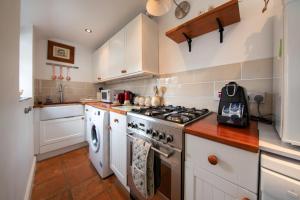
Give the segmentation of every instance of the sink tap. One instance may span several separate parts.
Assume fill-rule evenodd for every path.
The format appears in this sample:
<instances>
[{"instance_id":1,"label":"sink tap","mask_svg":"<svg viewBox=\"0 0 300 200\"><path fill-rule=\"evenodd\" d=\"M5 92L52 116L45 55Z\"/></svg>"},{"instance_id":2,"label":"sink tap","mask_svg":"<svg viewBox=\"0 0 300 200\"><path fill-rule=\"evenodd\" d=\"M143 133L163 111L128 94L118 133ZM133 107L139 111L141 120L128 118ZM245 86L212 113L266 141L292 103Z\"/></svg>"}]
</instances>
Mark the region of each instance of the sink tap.
<instances>
[{"instance_id":1,"label":"sink tap","mask_svg":"<svg viewBox=\"0 0 300 200\"><path fill-rule=\"evenodd\" d=\"M59 99L60 103L63 103L64 101L64 87L62 83L61 84L60 82L58 91L59 95Z\"/></svg>"}]
</instances>

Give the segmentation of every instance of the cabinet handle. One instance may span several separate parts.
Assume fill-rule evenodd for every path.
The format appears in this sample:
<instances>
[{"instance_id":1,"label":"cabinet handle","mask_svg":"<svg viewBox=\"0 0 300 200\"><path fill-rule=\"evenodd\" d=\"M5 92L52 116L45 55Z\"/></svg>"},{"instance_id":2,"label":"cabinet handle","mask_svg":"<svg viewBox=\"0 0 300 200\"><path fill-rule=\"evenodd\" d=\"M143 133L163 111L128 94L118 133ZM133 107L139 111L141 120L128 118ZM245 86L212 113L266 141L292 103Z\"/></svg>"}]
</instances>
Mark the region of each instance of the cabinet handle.
<instances>
[{"instance_id":1,"label":"cabinet handle","mask_svg":"<svg viewBox=\"0 0 300 200\"><path fill-rule=\"evenodd\" d=\"M116 123L119 123L119 120L118 119L114 119L115 124Z\"/></svg>"},{"instance_id":2,"label":"cabinet handle","mask_svg":"<svg viewBox=\"0 0 300 200\"><path fill-rule=\"evenodd\" d=\"M240 200L251 200L249 198L245 197Z\"/></svg>"},{"instance_id":3,"label":"cabinet handle","mask_svg":"<svg viewBox=\"0 0 300 200\"><path fill-rule=\"evenodd\" d=\"M96 79L101 80L101 78L99 77Z\"/></svg>"},{"instance_id":4,"label":"cabinet handle","mask_svg":"<svg viewBox=\"0 0 300 200\"><path fill-rule=\"evenodd\" d=\"M80 119L84 120L86 118L83 117Z\"/></svg>"},{"instance_id":5,"label":"cabinet handle","mask_svg":"<svg viewBox=\"0 0 300 200\"><path fill-rule=\"evenodd\" d=\"M111 126L108 126L108 130L110 131L111 130Z\"/></svg>"},{"instance_id":6,"label":"cabinet handle","mask_svg":"<svg viewBox=\"0 0 300 200\"><path fill-rule=\"evenodd\" d=\"M32 110L32 107L30 106L24 109L24 113L27 114Z\"/></svg>"},{"instance_id":7,"label":"cabinet handle","mask_svg":"<svg viewBox=\"0 0 300 200\"><path fill-rule=\"evenodd\" d=\"M209 155L211 156L208 156L208 160L211 165L217 165L218 161L218 160L217 156L213 155Z\"/></svg>"},{"instance_id":8,"label":"cabinet handle","mask_svg":"<svg viewBox=\"0 0 300 200\"><path fill-rule=\"evenodd\" d=\"M127 73L127 70L121 70L121 73Z\"/></svg>"}]
</instances>

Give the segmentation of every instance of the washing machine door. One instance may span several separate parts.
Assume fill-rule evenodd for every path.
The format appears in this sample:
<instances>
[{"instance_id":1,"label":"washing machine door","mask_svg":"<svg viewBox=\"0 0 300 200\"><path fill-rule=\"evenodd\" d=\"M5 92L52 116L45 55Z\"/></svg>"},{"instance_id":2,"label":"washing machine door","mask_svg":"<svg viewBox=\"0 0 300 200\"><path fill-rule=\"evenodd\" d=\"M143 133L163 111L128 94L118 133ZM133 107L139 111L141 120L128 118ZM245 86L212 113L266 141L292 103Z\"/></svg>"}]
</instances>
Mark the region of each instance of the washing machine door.
<instances>
[{"instance_id":1,"label":"washing machine door","mask_svg":"<svg viewBox=\"0 0 300 200\"><path fill-rule=\"evenodd\" d=\"M100 147L100 135L98 133L97 128L94 123L91 128L91 132L89 133L91 133L90 140L91 141L90 144L94 152L97 153L99 151Z\"/></svg>"}]
</instances>

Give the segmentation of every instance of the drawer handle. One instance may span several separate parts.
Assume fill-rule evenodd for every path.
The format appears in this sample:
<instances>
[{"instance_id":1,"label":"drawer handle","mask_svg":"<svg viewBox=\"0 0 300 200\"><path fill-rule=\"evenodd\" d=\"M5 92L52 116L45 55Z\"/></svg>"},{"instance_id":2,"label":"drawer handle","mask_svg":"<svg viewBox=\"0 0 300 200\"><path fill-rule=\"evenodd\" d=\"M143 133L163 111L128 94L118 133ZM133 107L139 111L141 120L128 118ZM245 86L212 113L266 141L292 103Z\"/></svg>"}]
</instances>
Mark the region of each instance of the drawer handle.
<instances>
[{"instance_id":1,"label":"drawer handle","mask_svg":"<svg viewBox=\"0 0 300 200\"><path fill-rule=\"evenodd\" d=\"M213 155L209 155L211 156L208 156L208 160L211 165L217 165L218 161L218 160L217 156Z\"/></svg>"},{"instance_id":2,"label":"drawer handle","mask_svg":"<svg viewBox=\"0 0 300 200\"><path fill-rule=\"evenodd\" d=\"M127 73L127 70L121 70L121 73Z\"/></svg>"},{"instance_id":3,"label":"drawer handle","mask_svg":"<svg viewBox=\"0 0 300 200\"><path fill-rule=\"evenodd\" d=\"M116 123L119 123L119 120L118 119L114 119L115 124Z\"/></svg>"},{"instance_id":4,"label":"drawer handle","mask_svg":"<svg viewBox=\"0 0 300 200\"><path fill-rule=\"evenodd\" d=\"M251 200L249 198L245 197L240 200Z\"/></svg>"},{"instance_id":5,"label":"drawer handle","mask_svg":"<svg viewBox=\"0 0 300 200\"><path fill-rule=\"evenodd\" d=\"M99 77L96 79L101 80L101 78Z\"/></svg>"}]
</instances>

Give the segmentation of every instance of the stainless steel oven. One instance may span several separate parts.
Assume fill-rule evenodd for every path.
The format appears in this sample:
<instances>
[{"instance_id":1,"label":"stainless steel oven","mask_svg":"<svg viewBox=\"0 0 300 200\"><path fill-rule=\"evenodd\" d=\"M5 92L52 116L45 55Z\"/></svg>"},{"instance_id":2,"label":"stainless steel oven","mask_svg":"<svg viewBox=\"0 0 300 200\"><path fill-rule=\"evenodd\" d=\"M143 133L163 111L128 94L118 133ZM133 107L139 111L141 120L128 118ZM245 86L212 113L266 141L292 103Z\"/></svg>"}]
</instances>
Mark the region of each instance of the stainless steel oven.
<instances>
[{"instance_id":1,"label":"stainless steel oven","mask_svg":"<svg viewBox=\"0 0 300 200\"><path fill-rule=\"evenodd\" d=\"M153 199L172 200L178 200L183 199L183 172L182 165L183 157L182 146L183 138L182 129L175 128L169 127L164 133L156 132L153 128L160 126L160 123L154 123L146 120L133 117L129 114L128 118L127 141L127 177L128 185L130 189L130 194L133 199L144 200L143 196L140 193L136 188L133 182L131 169L132 163L132 147L134 138L138 138L146 141L152 144L151 150L154 151L154 169L155 195ZM164 137L161 135L164 134Z\"/></svg>"}]
</instances>

